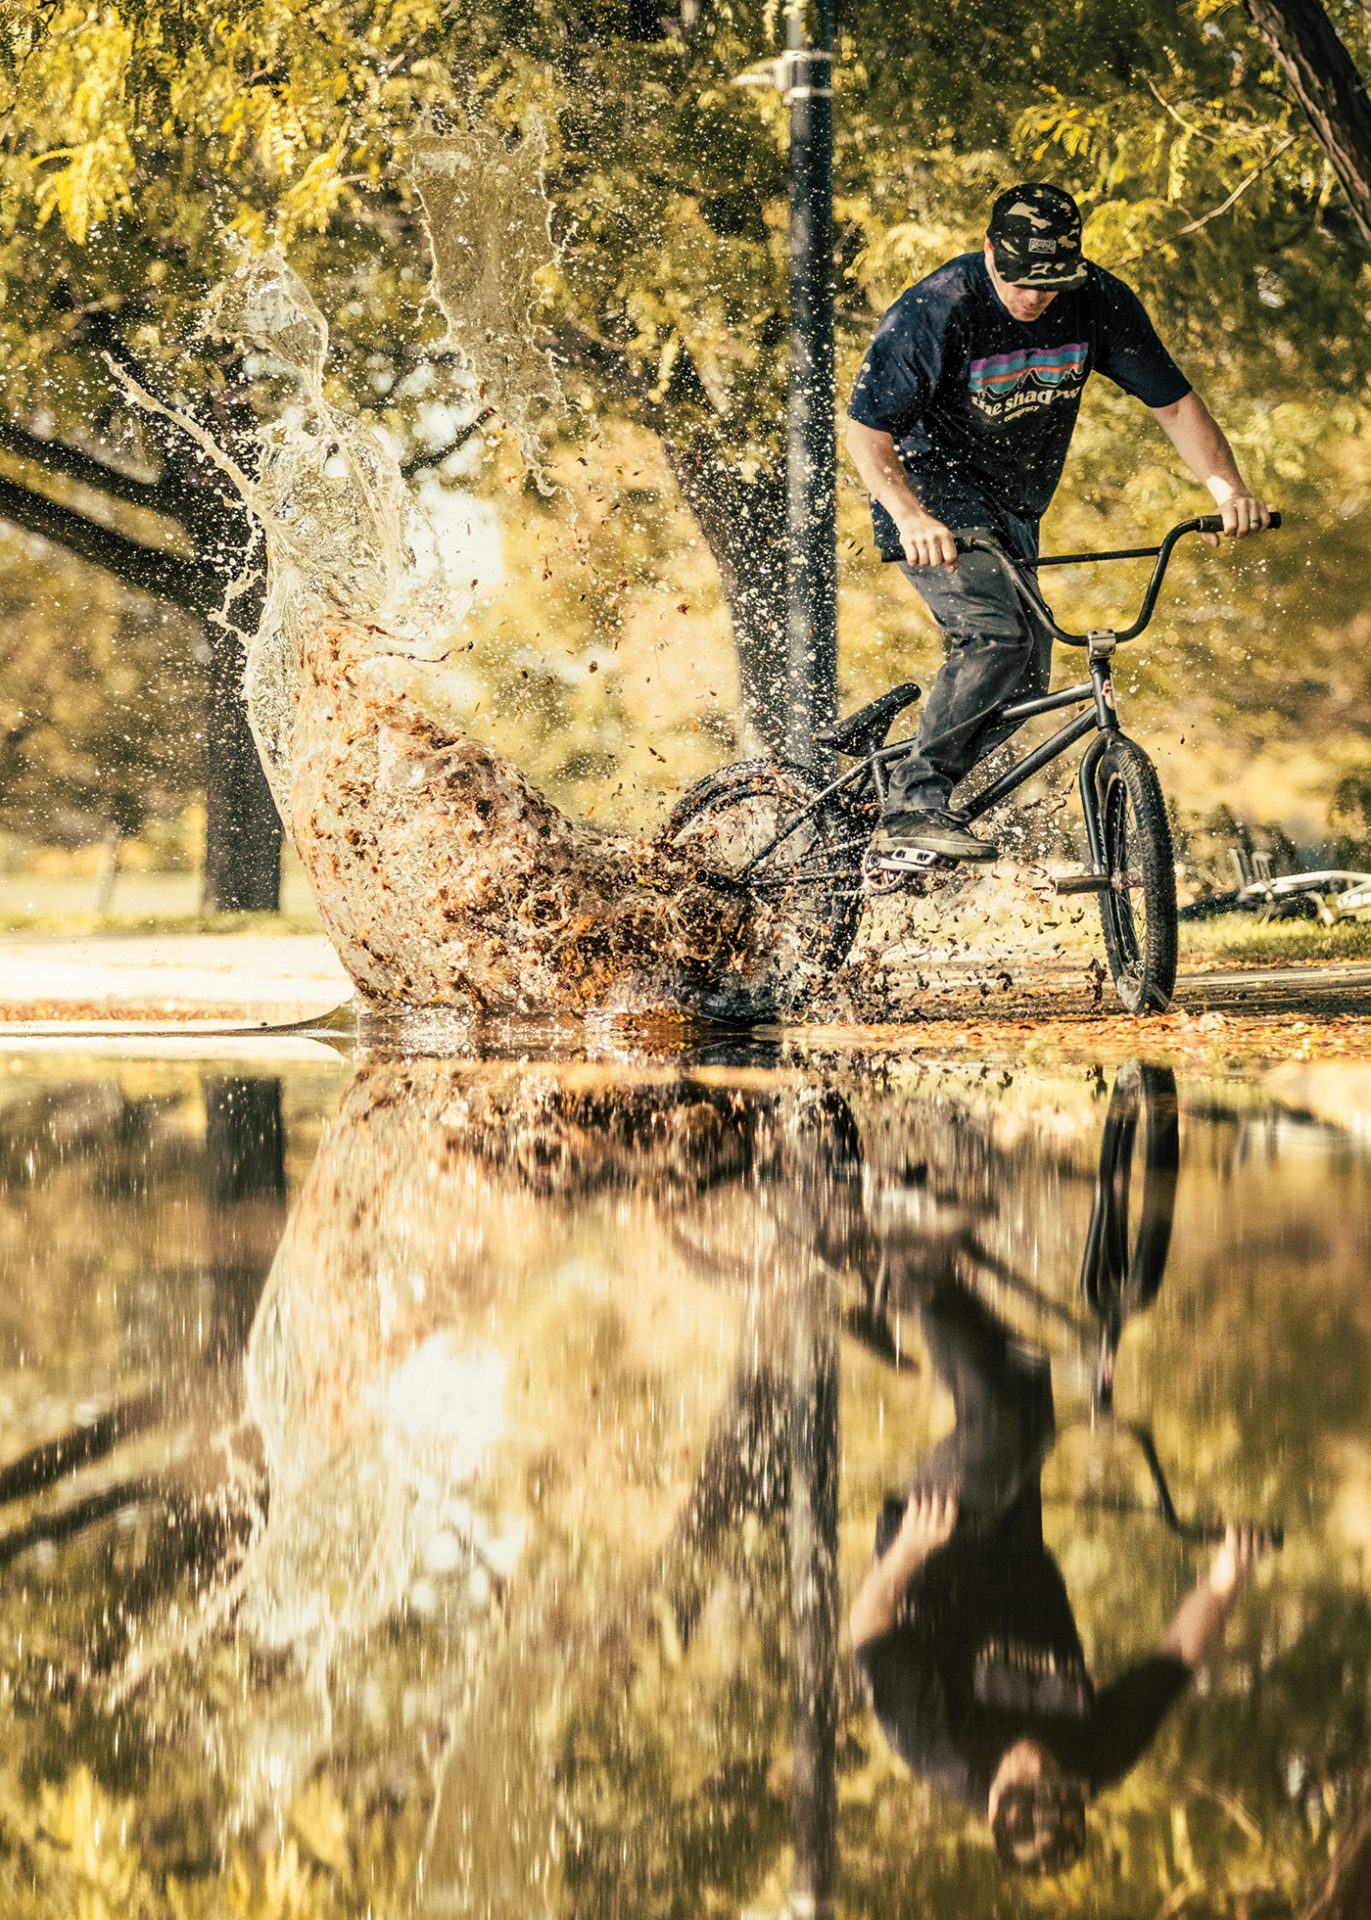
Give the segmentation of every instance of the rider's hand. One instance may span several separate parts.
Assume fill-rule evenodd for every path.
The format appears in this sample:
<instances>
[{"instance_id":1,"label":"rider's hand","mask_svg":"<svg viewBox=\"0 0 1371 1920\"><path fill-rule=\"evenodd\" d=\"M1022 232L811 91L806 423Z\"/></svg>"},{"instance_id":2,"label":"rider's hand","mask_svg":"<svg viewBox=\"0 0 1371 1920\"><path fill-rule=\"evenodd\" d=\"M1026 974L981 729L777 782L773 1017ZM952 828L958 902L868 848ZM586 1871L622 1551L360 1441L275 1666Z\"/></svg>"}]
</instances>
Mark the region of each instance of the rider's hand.
<instances>
[{"instance_id":1,"label":"rider's hand","mask_svg":"<svg viewBox=\"0 0 1371 1920\"><path fill-rule=\"evenodd\" d=\"M903 515L897 524L905 557L909 564L916 567L943 565L953 569L957 564L958 556L952 532L942 523L928 513L922 511Z\"/></svg>"},{"instance_id":2,"label":"rider's hand","mask_svg":"<svg viewBox=\"0 0 1371 1920\"><path fill-rule=\"evenodd\" d=\"M1209 1571L1209 1583L1217 1597L1225 1601L1231 1600L1246 1580L1256 1562L1271 1547L1270 1535L1262 1528L1229 1526Z\"/></svg>"},{"instance_id":3,"label":"rider's hand","mask_svg":"<svg viewBox=\"0 0 1371 1920\"><path fill-rule=\"evenodd\" d=\"M908 1502L900 1531L899 1542L902 1547L922 1560L946 1542L953 1532L959 1504L955 1495L931 1493L915 1493Z\"/></svg>"},{"instance_id":4,"label":"rider's hand","mask_svg":"<svg viewBox=\"0 0 1371 1920\"><path fill-rule=\"evenodd\" d=\"M1223 520L1223 534L1235 538L1265 529L1270 523L1270 512L1266 504L1244 488L1232 490L1225 498L1216 498L1216 504ZM1213 547L1219 544L1219 535L1205 534L1202 538Z\"/></svg>"}]
</instances>

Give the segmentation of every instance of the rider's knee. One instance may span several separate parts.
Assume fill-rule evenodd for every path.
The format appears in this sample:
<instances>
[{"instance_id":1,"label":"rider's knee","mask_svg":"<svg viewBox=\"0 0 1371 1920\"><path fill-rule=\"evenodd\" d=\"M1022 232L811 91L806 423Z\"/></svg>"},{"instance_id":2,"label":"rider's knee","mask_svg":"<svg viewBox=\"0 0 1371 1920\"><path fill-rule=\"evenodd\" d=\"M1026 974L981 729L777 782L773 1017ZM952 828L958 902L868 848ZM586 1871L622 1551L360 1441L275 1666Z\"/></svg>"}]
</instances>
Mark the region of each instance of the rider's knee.
<instances>
[{"instance_id":1,"label":"rider's knee","mask_svg":"<svg viewBox=\"0 0 1371 1920\"><path fill-rule=\"evenodd\" d=\"M1016 664L1028 668L1036 665L1036 652L1034 636L1016 609L995 609L949 633L950 644L961 650L992 649L997 656L1012 657Z\"/></svg>"}]
</instances>

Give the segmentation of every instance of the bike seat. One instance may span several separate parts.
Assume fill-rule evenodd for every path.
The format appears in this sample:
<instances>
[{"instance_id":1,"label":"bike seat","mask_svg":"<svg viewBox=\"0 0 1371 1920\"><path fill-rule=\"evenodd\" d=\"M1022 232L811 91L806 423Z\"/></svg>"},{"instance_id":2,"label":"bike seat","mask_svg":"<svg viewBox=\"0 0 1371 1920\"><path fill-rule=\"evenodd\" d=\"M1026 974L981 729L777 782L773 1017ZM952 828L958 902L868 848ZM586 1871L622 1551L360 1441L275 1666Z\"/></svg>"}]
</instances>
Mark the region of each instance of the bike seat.
<instances>
[{"instance_id":1,"label":"bike seat","mask_svg":"<svg viewBox=\"0 0 1371 1920\"><path fill-rule=\"evenodd\" d=\"M921 690L916 683L909 682L898 685L845 719L814 733L815 744L833 749L845 756L859 758L867 756L882 746L897 713L919 698Z\"/></svg>"}]
</instances>

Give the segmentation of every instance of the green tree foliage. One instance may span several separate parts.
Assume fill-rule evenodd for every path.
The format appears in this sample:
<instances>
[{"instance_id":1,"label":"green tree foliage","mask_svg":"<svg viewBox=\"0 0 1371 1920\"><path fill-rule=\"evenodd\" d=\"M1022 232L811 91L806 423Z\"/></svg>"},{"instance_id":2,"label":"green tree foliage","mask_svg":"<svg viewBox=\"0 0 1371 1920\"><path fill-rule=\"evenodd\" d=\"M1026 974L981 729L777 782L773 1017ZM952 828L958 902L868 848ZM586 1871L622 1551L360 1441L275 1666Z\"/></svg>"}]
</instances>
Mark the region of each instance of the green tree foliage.
<instances>
[{"instance_id":1,"label":"green tree foliage","mask_svg":"<svg viewBox=\"0 0 1371 1920\"><path fill-rule=\"evenodd\" d=\"M779 10L718 0L662 11L642 0L445 7L432 0L92 6L69 0L39 8L10 4L0 36L0 229L3 512L204 618L239 565L245 536L210 473L177 434L132 413L103 356L113 355L232 442L279 399L270 382L196 329L237 242L283 246L323 305L334 333L329 397L369 410L414 461L437 464L478 401L442 347L404 144L415 124L477 115L513 140L541 128L556 255L541 277L540 325L574 403L614 440L615 422L654 433L715 562L737 649L740 718L765 732L781 636L785 114L774 88L734 84L777 51ZM1331 170L1276 60L1243 11L1204 0L922 10L897 16L868 2L844 10L836 65L838 318L844 388L880 311L908 280L977 240L996 187L1028 172L1056 177L1081 197L1092 255L1136 283L1193 378L1231 428L1253 480L1288 506L1336 492L1351 514L1343 547L1361 538L1361 478L1344 456L1365 410L1363 254ZM1100 396L1088 408L1059 523L1070 535L1148 527L1194 497L1135 410ZM1274 626L1235 693L1224 607L1198 607L1201 694L1250 741L1295 718L1346 737L1371 714L1366 677L1320 667L1291 687ZM858 494L845 486L846 674L863 689L929 640L903 584L872 567ZM1290 591L1294 612L1338 649L1351 598L1330 560L1316 596ZM645 562L605 525L600 573L618 579ZM599 640L571 611L562 641L574 658ZM1244 620L1269 594L1255 579L1228 596ZM1365 30L1352 12L1337 21L1359 56Z\"/></svg>"}]
</instances>

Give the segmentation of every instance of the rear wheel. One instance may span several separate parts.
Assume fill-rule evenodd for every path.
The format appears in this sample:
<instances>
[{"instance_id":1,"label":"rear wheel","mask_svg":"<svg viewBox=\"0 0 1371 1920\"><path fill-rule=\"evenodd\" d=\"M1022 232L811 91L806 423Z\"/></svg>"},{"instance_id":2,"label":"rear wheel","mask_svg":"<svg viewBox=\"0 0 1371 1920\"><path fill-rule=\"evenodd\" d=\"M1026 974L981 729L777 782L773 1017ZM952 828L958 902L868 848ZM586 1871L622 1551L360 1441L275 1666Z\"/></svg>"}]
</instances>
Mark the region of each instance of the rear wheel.
<instances>
[{"instance_id":1,"label":"rear wheel","mask_svg":"<svg viewBox=\"0 0 1371 1920\"><path fill-rule=\"evenodd\" d=\"M1095 780L1106 867L1112 885L1099 896L1107 959L1118 997L1129 1011L1166 1011L1174 989L1177 960L1177 918L1173 848L1162 794L1154 769L1143 749L1121 735L1110 742L1097 764Z\"/></svg>"},{"instance_id":2,"label":"rear wheel","mask_svg":"<svg viewBox=\"0 0 1371 1920\"><path fill-rule=\"evenodd\" d=\"M749 1025L784 1019L799 1012L848 955L864 899L860 866L876 812L833 797L814 812L806 812L821 788L807 771L783 762L738 763L705 777L683 795L669 817L664 837L674 848L691 856L726 897L731 888L739 905L697 957L681 995L693 1011L726 1024Z\"/></svg>"}]
</instances>

